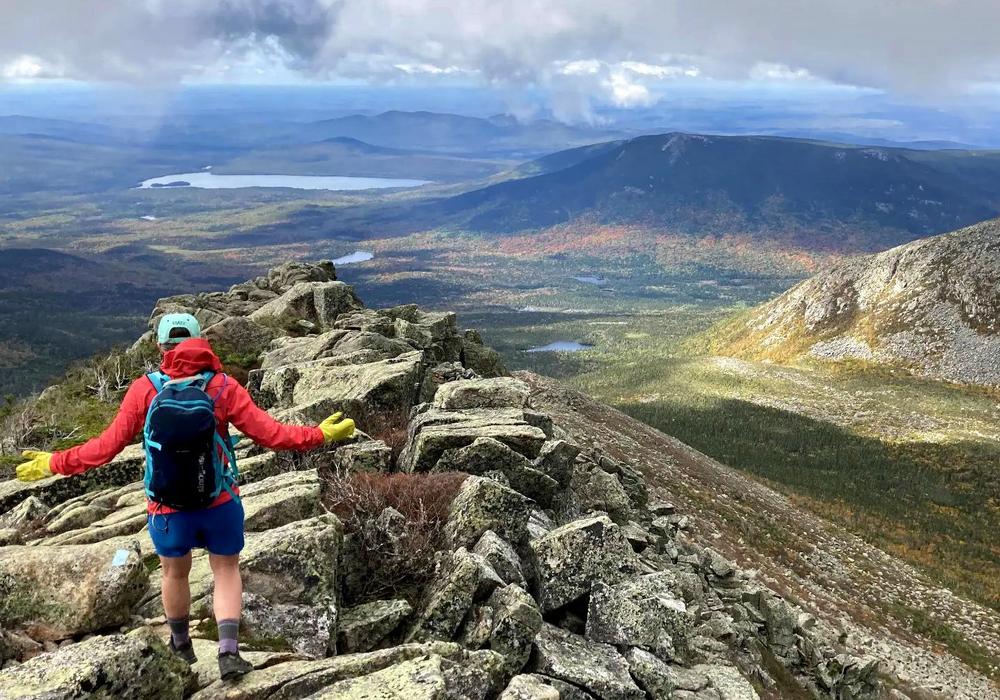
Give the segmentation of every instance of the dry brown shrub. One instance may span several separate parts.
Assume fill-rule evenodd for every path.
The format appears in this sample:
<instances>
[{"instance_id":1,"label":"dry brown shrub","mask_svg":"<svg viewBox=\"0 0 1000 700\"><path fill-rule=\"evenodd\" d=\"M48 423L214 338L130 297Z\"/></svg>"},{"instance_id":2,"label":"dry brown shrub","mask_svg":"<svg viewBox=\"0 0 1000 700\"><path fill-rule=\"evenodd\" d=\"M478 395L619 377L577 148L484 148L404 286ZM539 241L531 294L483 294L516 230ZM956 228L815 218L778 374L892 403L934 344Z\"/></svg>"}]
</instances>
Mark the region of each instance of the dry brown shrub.
<instances>
[{"instance_id":1,"label":"dry brown shrub","mask_svg":"<svg viewBox=\"0 0 1000 700\"><path fill-rule=\"evenodd\" d=\"M354 541L350 553L358 559L349 563L351 569L360 573L344 592L353 604L390 596L401 596L413 599L433 574L435 553L446 547L444 528L451 504L467 474L454 472L423 474L383 473L360 473L347 474L328 472L324 474L324 504L341 519ZM401 515L393 515L390 507Z\"/></svg>"},{"instance_id":2,"label":"dry brown shrub","mask_svg":"<svg viewBox=\"0 0 1000 700\"><path fill-rule=\"evenodd\" d=\"M383 442L392 450L392 463L396 465L398 457L406 443L408 437L409 417L409 409L391 411L383 411L371 416L360 419L358 427L373 438Z\"/></svg>"}]
</instances>

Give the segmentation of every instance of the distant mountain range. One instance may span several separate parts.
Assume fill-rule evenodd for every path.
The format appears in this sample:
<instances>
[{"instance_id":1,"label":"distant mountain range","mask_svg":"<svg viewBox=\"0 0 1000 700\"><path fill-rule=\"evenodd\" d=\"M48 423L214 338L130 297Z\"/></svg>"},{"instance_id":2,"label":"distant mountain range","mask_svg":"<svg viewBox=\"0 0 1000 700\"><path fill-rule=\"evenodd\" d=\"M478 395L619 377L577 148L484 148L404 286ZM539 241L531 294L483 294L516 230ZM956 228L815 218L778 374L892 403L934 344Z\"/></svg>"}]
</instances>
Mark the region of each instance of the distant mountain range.
<instances>
[{"instance_id":1,"label":"distant mountain range","mask_svg":"<svg viewBox=\"0 0 1000 700\"><path fill-rule=\"evenodd\" d=\"M792 361L804 359L865 361L905 368L923 375L961 383L1000 386L1000 220L991 220L942 236L923 239L878 254L850 260L805 281L774 300L731 321L713 333L715 352L757 360Z\"/></svg>"},{"instance_id":2,"label":"distant mountain range","mask_svg":"<svg viewBox=\"0 0 1000 700\"><path fill-rule=\"evenodd\" d=\"M600 144L554 154L519 168L514 174L529 175L456 196L432 205L432 214L474 230L502 233L551 226L584 217L608 223L637 222L673 231L697 233L756 232L802 239L815 246L872 250L1000 215L1000 151L924 150L856 146L774 137L742 136L706 136L672 133Z\"/></svg>"},{"instance_id":3,"label":"distant mountain range","mask_svg":"<svg viewBox=\"0 0 1000 700\"><path fill-rule=\"evenodd\" d=\"M252 174L333 175L424 179L447 183L483 181L522 163L554 152L621 137L622 132L569 125L549 120L522 122L508 116L481 118L439 113L395 111L374 115L355 115L311 122L270 121L253 115L193 118L181 115L147 129L21 116L0 116L0 194L54 191L81 193L124 189L148 178L200 169L210 163L218 173Z\"/></svg>"},{"instance_id":4,"label":"distant mountain range","mask_svg":"<svg viewBox=\"0 0 1000 700\"><path fill-rule=\"evenodd\" d=\"M336 137L348 137L379 146L412 150L469 155L485 155L528 159L544 153L616 138L624 135L620 131L569 125L551 120L521 121L506 115L484 118L428 112L389 111L376 115L354 115L305 124L288 131L288 135L303 141L320 141Z\"/></svg>"}]
</instances>

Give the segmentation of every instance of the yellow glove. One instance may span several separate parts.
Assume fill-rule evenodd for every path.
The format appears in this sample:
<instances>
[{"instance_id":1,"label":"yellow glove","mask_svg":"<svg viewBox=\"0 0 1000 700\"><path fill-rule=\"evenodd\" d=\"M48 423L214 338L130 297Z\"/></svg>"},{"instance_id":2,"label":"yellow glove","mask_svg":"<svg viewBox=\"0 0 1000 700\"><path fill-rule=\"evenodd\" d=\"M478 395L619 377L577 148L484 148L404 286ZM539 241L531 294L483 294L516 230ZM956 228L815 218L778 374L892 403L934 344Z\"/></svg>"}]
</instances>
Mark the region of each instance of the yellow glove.
<instances>
[{"instance_id":1,"label":"yellow glove","mask_svg":"<svg viewBox=\"0 0 1000 700\"><path fill-rule=\"evenodd\" d=\"M320 423L319 428L323 433L325 443L338 442L346 440L350 438L354 435L355 427L355 422L349 418L342 420L343 412L337 412Z\"/></svg>"},{"instance_id":2,"label":"yellow glove","mask_svg":"<svg viewBox=\"0 0 1000 700\"><path fill-rule=\"evenodd\" d=\"M16 467L16 475L19 480L28 482L42 479L52 475L50 464L52 453L36 451L23 451L22 455L30 460L21 464Z\"/></svg>"}]
</instances>

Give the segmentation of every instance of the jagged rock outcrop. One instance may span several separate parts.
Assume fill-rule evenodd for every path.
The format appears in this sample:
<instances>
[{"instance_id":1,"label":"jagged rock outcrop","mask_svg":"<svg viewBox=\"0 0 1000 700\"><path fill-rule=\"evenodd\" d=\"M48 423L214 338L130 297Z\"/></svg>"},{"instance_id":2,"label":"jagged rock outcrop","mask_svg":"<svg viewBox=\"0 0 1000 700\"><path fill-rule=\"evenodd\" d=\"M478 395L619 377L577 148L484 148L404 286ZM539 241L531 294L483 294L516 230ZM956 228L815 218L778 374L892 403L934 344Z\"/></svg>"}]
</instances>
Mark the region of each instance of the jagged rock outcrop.
<instances>
[{"instance_id":1,"label":"jagged rock outcrop","mask_svg":"<svg viewBox=\"0 0 1000 700\"><path fill-rule=\"evenodd\" d=\"M923 239L874 255L848 260L802 283L772 301L725 325L713 334L714 349L721 354L757 359L784 361L807 357L822 360L861 360L903 367L919 374L961 383L1000 386L1000 270L996 262L1000 255L1000 220L991 220L944 235Z\"/></svg>"},{"instance_id":2,"label":"jagged rock outcrop","mask_svg":"<svg viewBox=\"0 0 1000 700\"><path fill-rule=\"evenodd\" d=\"M831 628L810 623L795 607L713 550L696 546L683 536L689 520L666 503L651 505L640 465L614 459L597 445L575 444L547 413L534 409L528 383L506 376L498 356L474 333L459 331L454 314L423 312L413 306L367 310L330 265L287 264L256 280L220 293L173 297L159 302L150 321L167 311L194 310L214 343L256 366L247 383L261 405L285 420L312 422L341 409L357 419L362 431L353 442L303 456L278 455L238 440L247 535L242 561L244 588L243 646L254 668L239 684L221 684L206 661L187 671L150 635L165 634L159 597L160 573L145 534L147 521L138 451L88 475L24 484L0 481L0 550L0 689L30 697L148 697L249 700L360 698L639 700L645 698L749 698L776 684L763 653L797 684L823 698L876 698L879 664L838 650ZM425 569L368 598L358 576L405 540L432 549ZM210 658L211 573L206 555L195 552L191 576L196 649ZM417 505L395 489L447 483L451 472L465 472L443 506L427 491ZM376 547L350 530L364 511L381 534ZM442 520L421 539L406 540L434 507ZM127 636L116 634L118 627L139 628ZM52 653L53 639L67 645Z\"/></svg>"},{"instance_id":3,"label":"jagged rock outcrop","mask_svg":"<svg viewBox=\"0 0 1000 700\"><path fill-rule=\"evenodd\" d=\"M0 673L0 698L24 700L77 700L81 698L120 698L124 700L181 700L193 683L188 665L173 655L162 642L145 629L126 635L99 636L33 659L22 665L12 667Z\"/></svg>"}]
</instances>

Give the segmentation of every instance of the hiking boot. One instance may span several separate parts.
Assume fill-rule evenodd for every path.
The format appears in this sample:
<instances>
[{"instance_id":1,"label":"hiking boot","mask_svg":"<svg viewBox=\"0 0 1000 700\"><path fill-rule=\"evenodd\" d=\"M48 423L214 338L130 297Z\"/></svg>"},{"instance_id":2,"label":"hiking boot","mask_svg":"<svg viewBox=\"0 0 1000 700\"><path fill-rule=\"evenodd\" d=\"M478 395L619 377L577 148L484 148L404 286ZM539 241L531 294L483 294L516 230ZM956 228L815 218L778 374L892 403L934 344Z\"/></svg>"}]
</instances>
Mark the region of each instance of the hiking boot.
<instances>
[{"instance_id":1,"label":"hiking boot","mask_svg":"<svg viewBox=\"0 0 1000 700\"><path fill-rule=\"evenodd\" d=\"M239 679L253 669L252 664L242 658L238 652L227 652L218 654L218 660L220 672L220 677L223 681L227 681Z\"/></svg>"},{"instance_id":2,"label":"hiking boot","mask_svg":"<svg viewBox=\"0 0 1000 700\"><path fill-rule=\"evenodd\" d=\"M191 641L190 640L185 644L178 646L175 645L173 638L171 638L168 645L171 652L182 659L190 665L197 663L197 658Z\"/></svg>"}]
</instances>

